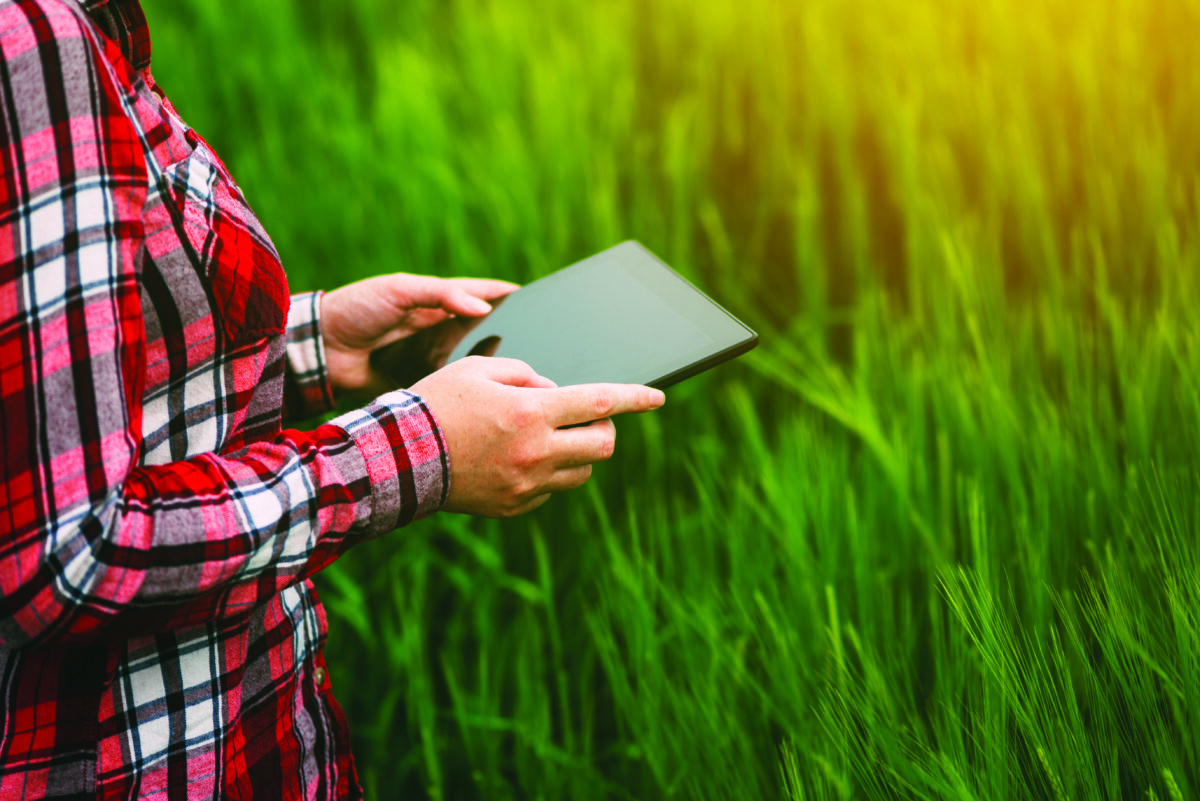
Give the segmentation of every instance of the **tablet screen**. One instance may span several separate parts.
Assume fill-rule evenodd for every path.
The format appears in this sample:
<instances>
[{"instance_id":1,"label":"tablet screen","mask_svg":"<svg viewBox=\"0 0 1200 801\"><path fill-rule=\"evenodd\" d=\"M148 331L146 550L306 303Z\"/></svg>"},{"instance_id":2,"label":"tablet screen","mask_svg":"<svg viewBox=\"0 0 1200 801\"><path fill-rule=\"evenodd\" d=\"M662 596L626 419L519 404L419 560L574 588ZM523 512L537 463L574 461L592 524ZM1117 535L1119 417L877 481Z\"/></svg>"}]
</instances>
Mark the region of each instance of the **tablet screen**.
<instances>
[{"instance_id":1,"label":"tablet screen","mask_svg":"<svg viewBox=\"0 0 1200 801\"><path fill-rule=\"evenodd\" d=\"M664 386L751 348L757 339L754 333L637 243L630 240L525 286L503 299L488 316L475 320L460 319L465 334L448 358L450 362L474 352L520 359L560 385L596 382L637 383Z\"/></svg>"}]
</instances>

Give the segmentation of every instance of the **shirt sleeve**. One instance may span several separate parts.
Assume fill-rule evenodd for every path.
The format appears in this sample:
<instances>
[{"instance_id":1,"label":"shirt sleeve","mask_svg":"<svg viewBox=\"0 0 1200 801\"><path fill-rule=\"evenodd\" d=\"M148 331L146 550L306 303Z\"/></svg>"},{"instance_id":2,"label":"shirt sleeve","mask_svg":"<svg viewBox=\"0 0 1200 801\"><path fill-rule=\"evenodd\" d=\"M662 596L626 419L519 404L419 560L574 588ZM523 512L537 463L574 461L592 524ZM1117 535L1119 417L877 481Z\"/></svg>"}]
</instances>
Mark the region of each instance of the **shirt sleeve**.
<instances>
[{"instance_id":1,"label":"shirt sleeve","mask_svg":"<svg viewBox=\"0 0 1200 801\"><path fill-rule=\"evenodd\" d=\"M335 402L326 362L320 324L320 305L324 292L317 292L292 295L286 326L286 362L283 418L311 417L334 409Z\"/></svg>"},{"instance_id":2,"label":"shirt sleeve","mask_svg":"<svg viewBox=\"0 0 1200 801\"><path fill-rule=\"evenodd\" d=\"M139 466L146 336L138 285L148 175L144 149L113 78L100 61L97 42L65 3L0 4L0 369L0 642L13 648L162 631L247 612L327 564L351 545L440 508L449 485L446 446L430 411L418 396L398 390L310 432L284 430L275 438L227 455L209 454L161 466Z\"/></svg>"}]
</instances>

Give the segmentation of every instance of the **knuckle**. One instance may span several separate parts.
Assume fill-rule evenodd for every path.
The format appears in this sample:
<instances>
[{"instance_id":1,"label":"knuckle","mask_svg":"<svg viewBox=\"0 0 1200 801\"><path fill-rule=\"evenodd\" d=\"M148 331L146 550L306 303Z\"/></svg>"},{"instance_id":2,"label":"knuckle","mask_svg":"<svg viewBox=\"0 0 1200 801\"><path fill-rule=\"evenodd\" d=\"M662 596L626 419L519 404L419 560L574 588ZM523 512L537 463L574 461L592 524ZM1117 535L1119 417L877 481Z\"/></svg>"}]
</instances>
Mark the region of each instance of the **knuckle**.
<instances>
[{"instance_id":1,"label":"knuckle","mask_svg":"<svg viewBox=\"0 0 1200 801\"><path fill-rule=\"evenodd\" d=\"M612 457L615 451L615 430L600 441L598 451L600 461L605 461Z\"/></svg>"},{"instance_id":2,"label":"knuckle","mask_svg":"<svg viewBox=\"0 0 1200 801\"><path fill-rule=\"evenodd\" d=\"M574 483L574 487L578 487L585 483L592 475L592 465L584 465L579 471L576 482Z\"/></svg>"},{"instance_id":3,"label":"knuckle","mask_svg":"<svg viewBox=\"0 0 1200 801\"><path fill-rule=\"evenodd\" d=\"M520 505L534 495L538 489L537 485L533 480L526 476L522 475L513 482L510 488L510 501L516 505Z\"/></svg>"},{"instance_id":4,"label":"knuckle","mask_svg":"<svg viewBox=\"0 0 1200 801\"><path fill-rule=\"evenodd\" d=\"M536 449L529 444L524 443L518 445L513 448L511 456L513 464L521 471L528 470L538 463L539 459L539 455Z\"/></svg>"},{"instance_id":5,"label":"knuckle","mask_svg":"<svg viewBox=\"0 0 1200 801\"><path fill-rule=\"evenodd\" d=\"M528 428L534 425L539 418L539 410L531 402L519 400L513 403L507 411L506 418L507 427L511 430L518 430Z\"/></svg>"},{"instance_id":6,"label":"knuckle","mask_svg":"<svg viewBox=\"0 0 1200 801\"><path fill-rule=\"evenodd\" d=\"M610 392L606 391L597 391L593 398L594 406L594 410L598 417L604 417L611 413L615 405L615 400Z\"/></svg>"}]
</instances>

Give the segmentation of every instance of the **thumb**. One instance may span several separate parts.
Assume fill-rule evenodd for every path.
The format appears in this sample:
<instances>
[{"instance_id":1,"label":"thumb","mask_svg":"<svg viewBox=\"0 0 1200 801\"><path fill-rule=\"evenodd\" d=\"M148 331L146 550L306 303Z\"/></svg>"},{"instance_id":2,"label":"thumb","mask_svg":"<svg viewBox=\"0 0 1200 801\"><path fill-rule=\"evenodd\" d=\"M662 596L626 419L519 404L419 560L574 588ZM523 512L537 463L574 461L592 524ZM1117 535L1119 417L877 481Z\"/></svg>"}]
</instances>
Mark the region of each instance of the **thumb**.
<instances>
[{"instance_id":1,"label":"thumb","mask_svg":"<svg viewBox=\"0 0 1200 801\"><path fill-rule=\"evenodd\" d=\"M472 295L460 288L453 288L442 299L442 308L454 314L472 317L478 317L487 314L492 310L492 306L482 299Z\"/></svg>"}]
</instances>

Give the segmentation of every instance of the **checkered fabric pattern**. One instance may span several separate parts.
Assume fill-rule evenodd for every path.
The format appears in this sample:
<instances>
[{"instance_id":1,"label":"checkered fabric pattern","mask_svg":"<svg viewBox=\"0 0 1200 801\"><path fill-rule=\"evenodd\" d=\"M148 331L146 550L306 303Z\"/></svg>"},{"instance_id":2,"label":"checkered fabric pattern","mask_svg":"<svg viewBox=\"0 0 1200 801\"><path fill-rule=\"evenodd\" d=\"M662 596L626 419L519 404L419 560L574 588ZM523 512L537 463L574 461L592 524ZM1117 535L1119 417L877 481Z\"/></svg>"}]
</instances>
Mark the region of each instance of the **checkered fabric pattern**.
<instances>
[{"instance_id":1,"label":"checkered fabric pattern","mask_svg":"<svg viewBox=\"0 0 1200 801\"><path fill-rule=\"evenodd\" d=\"M277 253L221 161L160 94L149 71L149 35L137 0L0 0L0 587L0 798L359 798L345 719L324 676L325 615L308 578L351 546L440 508L449 485L446 445L421 398L399 390L308 432L282 429L282 412L314 415L333 404L320 338L320 295L290 296Z\"/></svg>"}]
</instances>

